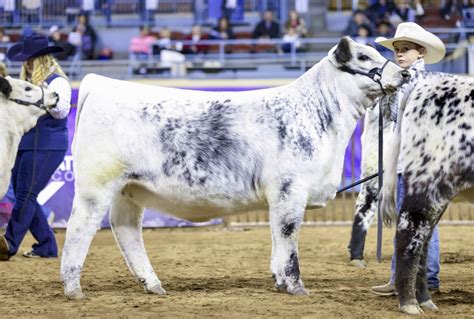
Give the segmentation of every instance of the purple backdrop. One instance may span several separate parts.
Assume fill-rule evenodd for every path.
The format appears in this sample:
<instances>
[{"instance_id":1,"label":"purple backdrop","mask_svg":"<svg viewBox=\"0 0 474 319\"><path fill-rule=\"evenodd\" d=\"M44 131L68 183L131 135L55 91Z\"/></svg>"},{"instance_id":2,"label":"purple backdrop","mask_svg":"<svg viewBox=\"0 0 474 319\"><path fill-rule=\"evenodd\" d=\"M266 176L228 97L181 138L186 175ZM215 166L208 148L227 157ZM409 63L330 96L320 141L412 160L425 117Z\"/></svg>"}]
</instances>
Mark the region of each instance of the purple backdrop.
<instances>
[{"instance_id":1,"label":"purple backdrop","mask_svg":"<svg viewBox=\"0 0 474 319\"><path fill-rule=\"evenodd\" d=\"M74 171L73 162L70 147L63 162L52 177L50 182L44 190L39 195L38 200L40 203L50 208L56 215L53 227L65 227L70 214L74 193ZM346 182L350 183L352 179L359 179L360 175L360 162L361 148L360 143L361 125L359 122L353 136L354 154L350 153L351 143L349 145L345 155L345 164L344 173L346 178ZM169 227L198 226L219 223L221 219L212 220L205 223L192 223L188 221L178 219L150 210L146 210L144 220L144 227ZM72 108L68 119L69 137L69 143L71 146L75 129L76 108ZM191 88L196 90L217 91L241 91L264 88L262 87L247 87L245 88ZM77 101L78 90L74 89L72 97L72 104L75 105ZM102 226L108 228L108 217L105 217ZM351 171L352 156L354 156L354 172Z\"/></svg>"}]
</instances>

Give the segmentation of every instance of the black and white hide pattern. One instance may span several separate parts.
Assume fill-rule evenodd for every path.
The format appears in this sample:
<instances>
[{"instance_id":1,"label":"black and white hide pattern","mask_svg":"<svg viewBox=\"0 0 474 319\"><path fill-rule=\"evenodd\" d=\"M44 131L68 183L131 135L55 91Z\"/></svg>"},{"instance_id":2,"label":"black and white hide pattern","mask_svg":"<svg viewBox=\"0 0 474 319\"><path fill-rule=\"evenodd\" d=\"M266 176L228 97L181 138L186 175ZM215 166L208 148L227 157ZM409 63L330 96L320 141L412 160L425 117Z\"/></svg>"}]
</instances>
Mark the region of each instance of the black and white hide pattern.
<instances>
[{"instance_id":1,"label":"black and white hide pattern","mask_svg":"<svg viewBox=\"0 0 474 319\"><path fill-rule=\"evenodd\" d=\"M390 217L397 216L396 247L396 283L401 311L410 314L418 314L422 311L420 307L430 309L437 309L432 301L427 288L426 273L426 259L428 244L435 226L439 221L449 202L457 196L474 204L474 79L470 77L458 76L440 73L420 72L416 83L404 107L402 120L398 122L396 132L388 142L394 150L384 158L384 182L381 194L381 208L387 222ZM406 194L401 204L399 216L395 214L395 191L397 158L400 163Z\"/></svg>"},{"instance_id":2,"label":"black and white hide pattern","mask_svg":"<svg viewBox=\"0 0 474 319\"><path fill-rule=\"evenodd\" d=\"M394 92L407 78L408 74L393 63L387 64L383 71L380 85L367 76L343 71L350 69L365 73L385 65L386 60L374 49L344 38L324 59L295 81L287 85L270 89L242 92L203 92L174 89L120 81L95 75L88 75L82 80L79 97L76 133L73 148L75 163L75 195L72 215L68 223L61 264L61 274L66 296L71 299L83 298L80 282L80 274L91 242L106 211L110 206L110 224L131 272L149 293L165 294L164 290L146 254L141 233L141 222L144 208L149 207L180 218L202 220L263 208L269 210L273 244L270 268L278 289L296 295L307 294L300 276L297 240L306 205L322 206L335 197L343 166L344 151L357 122L382 91Z\"/></svg>"}]
</instances>

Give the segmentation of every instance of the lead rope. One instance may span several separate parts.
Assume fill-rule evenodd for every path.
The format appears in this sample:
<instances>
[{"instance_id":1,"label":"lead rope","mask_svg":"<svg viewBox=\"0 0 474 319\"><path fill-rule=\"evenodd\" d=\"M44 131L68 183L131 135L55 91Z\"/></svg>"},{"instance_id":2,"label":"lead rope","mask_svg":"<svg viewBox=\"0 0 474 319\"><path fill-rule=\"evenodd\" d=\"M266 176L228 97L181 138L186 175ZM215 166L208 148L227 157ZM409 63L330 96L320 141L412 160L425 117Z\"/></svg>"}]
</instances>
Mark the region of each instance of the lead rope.
<instances>
[{"instance_id":1,"label":"lead rope","mask_svg":"<svg viewBox=\"0 0 474 319\"><path fill-rule=\"evenodd\" d=\"M378 194L380 194L382 188L383 182L383 118L382 109L383 101L386 96L384 91L384 95L379 99L379 109L378 146ZM378 262L381 263L382 253L382 241L383 229L382 216L380 207L382 202L378 199L378 213L377 234L377 238L376 257Z\"/></svg>"}]
</instances>

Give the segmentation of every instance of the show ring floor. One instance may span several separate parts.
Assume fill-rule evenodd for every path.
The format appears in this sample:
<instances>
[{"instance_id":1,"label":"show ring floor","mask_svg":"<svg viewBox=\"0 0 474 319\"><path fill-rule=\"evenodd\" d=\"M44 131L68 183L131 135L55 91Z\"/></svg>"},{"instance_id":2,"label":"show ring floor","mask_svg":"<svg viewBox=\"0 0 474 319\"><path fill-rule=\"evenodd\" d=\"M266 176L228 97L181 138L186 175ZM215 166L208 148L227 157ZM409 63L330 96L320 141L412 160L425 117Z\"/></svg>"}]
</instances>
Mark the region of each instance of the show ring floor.
<instances>
[{"instance_id":1,"label":"show ring floor","mask_svg":"<svg viewBox=\"0 0 474 319\"><path fill-rule=\"evenodd\" d=\"M225 230L220 227L193 229L148 229L144 231L145 243L152 263L168 296L147 295L128 270L110 230L99 231L92 244L82 275L82 286L87 298L82 301L68 301L64 296L59 273L60 259L27 259L18 254L9 261L0 263L0 297L0 318L43 316L41 317L154 317L237 317L241 318L260 317L300 317L323 318L343 317L352 318L372 317L381 318L402 317L398 310L397 298L375 296L369 292L370 286L388 282L393 231L384 229L383 260L379 265L375 260L375 227L369 231L365 254L370 267L364 270L347 266L348 257L347 246L350 235L350 226L340 227L304 227L300 235L300 265L303 280L311 295L307 297L297 297L275 292L269 268L271 248L270 230L266 227L234 230ZM474 316L474 228L470 226L454 226L442 225L440 229L441 255L441 294L434 296L433 300L441 309L435 313L426 313L429 317L462 318ZM20 250L28 250L34 239L29 234ZM58 243L62 249L65 232L60 230L57 234Z\"/></svg>"}]
</instances>

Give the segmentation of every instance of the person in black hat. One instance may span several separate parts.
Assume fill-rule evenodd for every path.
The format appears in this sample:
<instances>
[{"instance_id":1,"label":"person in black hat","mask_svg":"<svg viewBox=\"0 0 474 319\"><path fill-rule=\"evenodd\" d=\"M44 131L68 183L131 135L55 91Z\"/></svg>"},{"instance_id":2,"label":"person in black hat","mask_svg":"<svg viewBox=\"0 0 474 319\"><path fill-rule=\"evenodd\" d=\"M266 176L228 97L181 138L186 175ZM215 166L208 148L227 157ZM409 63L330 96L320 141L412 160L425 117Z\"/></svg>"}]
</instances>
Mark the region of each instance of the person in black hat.
<instances>
[{"instance_id":1,"label":"person in black hat","mask_svg":"<svg viewBox=\"0 0 474 319\"><path fill-rule=\"evenodd\" d=\"M24 38L22 42L13 45L7 52L7 57L12 61L23 61L20 78L30 82L35 85L46 85L58 94L59 100L56 107L51 109L44 115L38 119L37 125L24 135L21 140L12 172L12 183L16 199L8 225L4 236L0 236L0 260L7 260L12 256L16 254L24 237L29 229L38 242L32 246L32 250L25 252L22 256L29 257L57 257L58 251L55 238L41 207L37 200L37 196L46 186L51 177L64 158L68 145L67 117L70 111L71 87L65 74L51 54L63 51L61 47L49 45L47 38L41 35L33 35Z\"/></svg>"}]
</instances>

